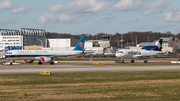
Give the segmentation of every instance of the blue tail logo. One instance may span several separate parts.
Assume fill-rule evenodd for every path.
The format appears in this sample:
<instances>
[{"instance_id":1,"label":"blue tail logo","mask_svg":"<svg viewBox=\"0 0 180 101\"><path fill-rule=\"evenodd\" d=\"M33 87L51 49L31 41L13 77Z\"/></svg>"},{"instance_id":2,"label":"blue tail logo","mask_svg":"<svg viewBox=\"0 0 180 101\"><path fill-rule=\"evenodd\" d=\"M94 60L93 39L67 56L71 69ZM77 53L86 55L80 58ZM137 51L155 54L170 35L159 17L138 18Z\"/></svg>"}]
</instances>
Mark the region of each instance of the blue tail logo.
<instances>
[{"instance_id":1,"label":"blue tail logo","mask_svg":"<svg viewBox=\"0 0 180 101\"><path fill-rule=\"evenodd\" d=\"M86 37L84 36L82 36L75 48L73 50L79 51L83 51L84 49L84 45Z\"/></svg>"},{"instance_id":2,"label":"blue tail logo","mask_svg":"<svg viewBox=\"0 0 180 101\"><path fill-rule=\"evenodd\" d=\"M141 49L151 50L160 51L162 50L162 43L163 39L160 39L157 44L156 46L145 46Z\"/></svg>"}]
</instances>

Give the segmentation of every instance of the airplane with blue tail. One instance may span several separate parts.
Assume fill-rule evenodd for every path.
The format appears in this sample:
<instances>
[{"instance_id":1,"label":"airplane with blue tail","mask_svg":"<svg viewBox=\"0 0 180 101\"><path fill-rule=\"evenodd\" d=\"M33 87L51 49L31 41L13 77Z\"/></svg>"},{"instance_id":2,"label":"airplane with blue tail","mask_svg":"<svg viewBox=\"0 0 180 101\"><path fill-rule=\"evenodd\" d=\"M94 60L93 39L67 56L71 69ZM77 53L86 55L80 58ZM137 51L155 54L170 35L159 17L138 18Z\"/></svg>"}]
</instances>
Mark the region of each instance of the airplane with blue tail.
<instances>
[{"instance_id":1,"label":"airplane with blue tail","mask_svg":"<svg viewBox=\"0 0 180 101\"><path fill-rule=\"evenodd\" d=\"M158 55L161 54L163 54L167 52L166 50L166 52L162 52L162 42L163 40L161 39L157 42L159 43L155 46L146 46L141 49L146 49L144 50L136 50L124 49L120 49L116 52L115 56L116 54L116 58L117 57L123 61L120 62L124 63L124 59L132 59L131 61L131 63L134 63L134 60L133 59L144 59L144 63L147 63L148 62L147 59L152 58L153 58Z\"/></svg>"},{"instance_id":2,"label":"airplane with blue tail","mask_svg":"<svg viewBox=\"0 0 180 101\"><path fill-rule=\"evenodd\" d=\"M38 64L49 63L52 65L54 64L53 60L68 59L75 58L73 57L79 56L83 54L84 54L84 46L86 37L84 36L81 37L81 38L74 49L72 50L62 50L64 51L60 50L14 50L8 51L5 55L6 59L8 59L12 61L19 60L24 60L25 63L33 63L33 61L37 60L39 61Z\"/></svg>"},{"instance_id":3,"label":"airplane with blue tail","mask_svg":"<svg viewBox=\"0 0 180 101\"><path fill-rule=\"evenodd\" d=\"M161 51L162 47L162 41L164 40L160 39L158 42L158 44L153 46L145 46L141 49L150 50Z\"/></svg>"}]
</instances>

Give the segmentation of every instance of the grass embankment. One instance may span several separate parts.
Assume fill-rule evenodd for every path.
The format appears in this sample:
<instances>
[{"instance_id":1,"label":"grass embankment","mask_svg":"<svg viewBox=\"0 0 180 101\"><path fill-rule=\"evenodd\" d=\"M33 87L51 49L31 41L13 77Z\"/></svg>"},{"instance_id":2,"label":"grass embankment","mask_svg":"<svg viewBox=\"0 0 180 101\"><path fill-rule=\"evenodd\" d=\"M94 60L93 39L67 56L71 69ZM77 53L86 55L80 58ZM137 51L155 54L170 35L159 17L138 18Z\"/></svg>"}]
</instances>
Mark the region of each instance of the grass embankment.
<instances>
[{"instance_id":1,"label":"grass embankment","mask_svg":"<svg viewBox=\"0 0 180 101\"><path fill-rule=\"evenodd\" d=\"M180 71L139 71L134 72L97 72L75 73L56 73L52 75L48 76L37 74L14 74L0 75L0 101L10 101L15 100L13 101L24 100L34 100L36 101L41 100L45 101L54 100L77 100L75 101L84 100L89 100L93 101L95 100L99 101L120 100L131 100L135 101L144 100L180 100Z\"/></svg>"}]
</instances>

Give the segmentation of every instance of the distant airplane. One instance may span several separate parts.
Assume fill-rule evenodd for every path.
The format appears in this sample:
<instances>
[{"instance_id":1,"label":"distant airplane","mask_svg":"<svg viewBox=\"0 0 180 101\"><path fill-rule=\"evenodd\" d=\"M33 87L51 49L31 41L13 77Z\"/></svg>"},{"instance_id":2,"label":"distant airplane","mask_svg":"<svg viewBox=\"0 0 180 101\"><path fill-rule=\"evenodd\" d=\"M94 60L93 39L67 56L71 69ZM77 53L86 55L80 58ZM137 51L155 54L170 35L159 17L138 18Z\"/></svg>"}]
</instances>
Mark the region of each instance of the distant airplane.
<instances>
[{"instance_id":1,"label":"distant airplane","mask_svg":"<svg viewBox=\"0 0 180 101\"><path fill-rule=\"evenodd\" d=\"M144 59L144 63L147 63L148 61L146 59L152 58L160 54L163 54L162 50L161 52L162 46L162 39L161 39L157 42L159 43L155 46L146 46L141 49L147 49L145 50L137 50L123 49L119 49L116 53L115 55L120 59L122 59L122 63L124 63L124 59L132 59L131 61L131 63L134 63L134 60L133 59Z\"/></svg>"},{"instance_id":2,"label":"distant airplane","mask_svg":"<svg viewBox=\"0 0 180 101\"><path fill-rule=\"evenodd\" d=\"M39 61L38 64L49 63L52 65L54 64L53 60L60 59L66 59L75 58L73 57L78 56L84 53L84 45L86 37L84 36L83 35L74 49L70 51L66 50L65 51L55 50L16 50L8 51L5 55L7 60L8 59L13 61L18 60L24 60L25 63L31 63L35 60L38 60Z\"/></svg>"}]
</instances>

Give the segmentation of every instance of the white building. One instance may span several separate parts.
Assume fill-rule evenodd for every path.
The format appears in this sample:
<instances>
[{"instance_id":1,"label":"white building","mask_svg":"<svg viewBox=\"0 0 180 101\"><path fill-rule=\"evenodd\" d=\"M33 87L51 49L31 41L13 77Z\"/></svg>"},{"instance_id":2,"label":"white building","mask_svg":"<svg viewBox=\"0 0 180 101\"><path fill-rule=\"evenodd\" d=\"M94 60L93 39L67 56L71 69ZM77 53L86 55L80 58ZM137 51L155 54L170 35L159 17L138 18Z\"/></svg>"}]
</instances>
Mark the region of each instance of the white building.
<instances>
[{"instance_id":1,"label":"white building","mask_svg":"<svg viewBox=\"0 0 180 101\"><path fill-rule=\"evenodd\" d=\"M25 28L21 28L20 30L4 29L0 29L0 49L1 51L4 50L5 46L15 47L20 46L25 46L38 45L42 45L40 46L46 45L45 40L46 39L45 34L45 30L41 29L37 29Z\"/></svg>"},{"instance_id":2,"label":"white building","mask_svg":"<svg viewBox=\"0 0 180 101\"><path fill-rule=\"evenodd\" d=\"M4 50L4 47L7 46L22 46L23 42L23 39L22 41L23 37L20 33L19 30L14 30L4 29L0 29L0 50Z\"/></svg>"},{"instance_id":3,"label":"white building","mask_svg":"<svg viewBox=\"0 0 180 101\"><path fill-rule=\"evenodd\" d=\"M46 39L47 43L47 48L45 48L43 49L50 50L71 50L75 47L79 40L80 39L76 39L64 38L57 38L55 39Z\"/></svg>"}]
</instances>

